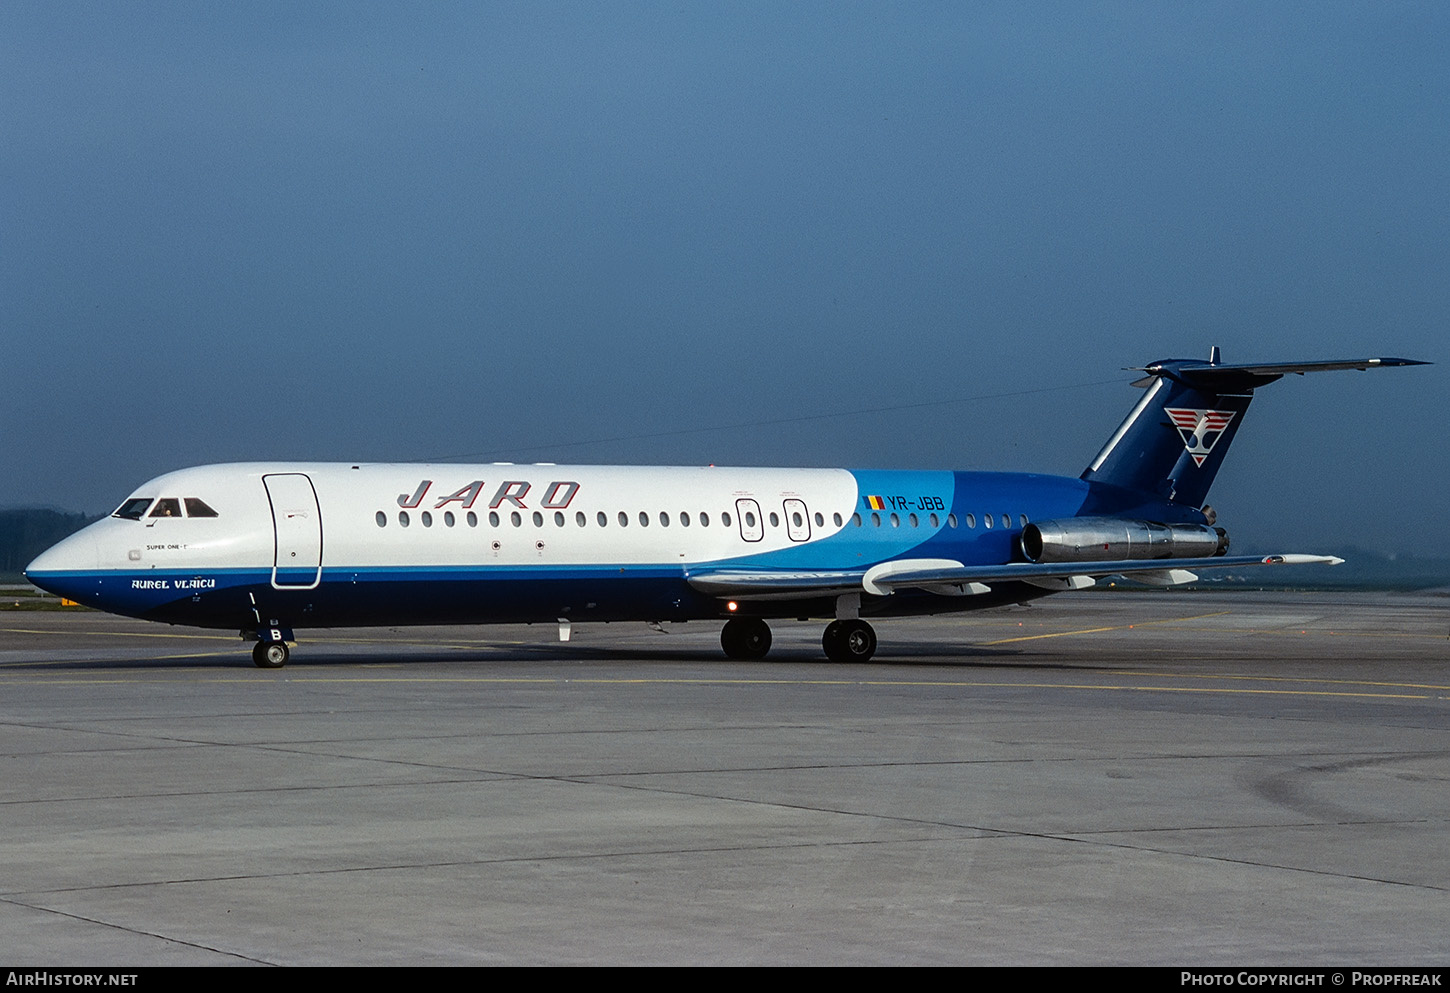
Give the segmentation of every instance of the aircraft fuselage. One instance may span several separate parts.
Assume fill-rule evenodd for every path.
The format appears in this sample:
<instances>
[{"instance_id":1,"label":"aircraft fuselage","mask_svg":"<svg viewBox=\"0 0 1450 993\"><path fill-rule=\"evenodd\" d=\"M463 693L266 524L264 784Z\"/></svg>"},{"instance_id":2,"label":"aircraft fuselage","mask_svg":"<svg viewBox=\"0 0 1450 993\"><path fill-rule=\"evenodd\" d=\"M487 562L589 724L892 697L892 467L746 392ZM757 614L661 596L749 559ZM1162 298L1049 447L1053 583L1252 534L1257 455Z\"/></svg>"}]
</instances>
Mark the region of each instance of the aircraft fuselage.
<instances>
[{"instance_id":1,"label":"aircraft fuselage","mask_svg":"<svg viewBox=\"0 0 1450 993\"><path fill-rule=\"evenodd\" d=\"M735 468L659 468L529 465L234 464L193 468L163 475L139 487L124 505L137 516L102 519L44 554L28 570L35 581L78 602L134 617L206 627L256 628L257 618L286 627L557 621L685 620L736 616L834 616L835 596L729 602L697 591L687 580L700 569L863 569L898 558L926 558L985 564L1013 560L1022 529L1029 521L1076 516L1087 506L1161 521L1203 523L1201 512L1128 494L1116 502L1081 480L1030 474ZM870 615L937 613L983 607L1044 595L1046 590L1003 583L983 596L952 597L909 591L889 597L864 596L860 612ZM184 512L198 500L216 516L191 516Z\"/></svg>"}]
</instances>

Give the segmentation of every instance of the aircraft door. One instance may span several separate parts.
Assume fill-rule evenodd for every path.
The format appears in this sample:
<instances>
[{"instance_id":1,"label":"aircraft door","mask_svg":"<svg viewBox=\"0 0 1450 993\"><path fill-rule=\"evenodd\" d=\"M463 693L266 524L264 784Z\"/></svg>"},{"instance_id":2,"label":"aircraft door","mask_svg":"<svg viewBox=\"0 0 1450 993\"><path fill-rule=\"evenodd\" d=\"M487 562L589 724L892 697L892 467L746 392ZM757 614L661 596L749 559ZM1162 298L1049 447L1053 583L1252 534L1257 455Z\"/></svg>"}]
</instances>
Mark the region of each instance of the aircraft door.
<instances>
[{"instance_id":1,"label":"aircraft door","mask_svg":"<svg viewBox=\"0 0 1450 993\"><path fill-rule=\"evenodd\" d=\"M762 540L764 536L764 524L758 503L753 499L738 499L736 503L738 520L742 538L748 542L756 542Z\"/></svg>"},{"instance_id":2,"label":"aircraft door","mask_svg":"<svg viewBox=\"0 0 1450 993\"><path fill-rule=\"evenodd\" d=\"M320 581L322 546L321 514L315 492L309 476L298 473L264 475L263 482L269 497L274 525L275 549L272 586L279 589L309 589L317 587Z\"/></svg>"},{"instance_id":3,"label":"aircraft door","mask_svg":"<svg viewBox=\"0 0 1450 993\"><path fill-rule=\"evenodd\" d=\"M808 511L805 502L799 499L786 499L783 504L783 508L789 537L794 542L804 542L809 540L811 534Z\"/></svg>"}]
</instances>

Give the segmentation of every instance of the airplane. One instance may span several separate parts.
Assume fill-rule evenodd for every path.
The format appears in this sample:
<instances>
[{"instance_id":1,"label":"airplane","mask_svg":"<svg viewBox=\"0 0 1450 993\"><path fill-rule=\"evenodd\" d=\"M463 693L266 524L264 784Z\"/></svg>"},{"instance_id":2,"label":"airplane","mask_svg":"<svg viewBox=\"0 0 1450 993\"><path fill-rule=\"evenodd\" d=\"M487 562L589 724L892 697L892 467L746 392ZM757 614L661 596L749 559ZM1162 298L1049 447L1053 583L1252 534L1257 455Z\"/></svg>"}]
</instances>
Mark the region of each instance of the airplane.
<instances>
[{"instance_id":1,"label":"airplane","mask_svg":"<svg viewBox=\"0 0 1450 993\"><path fill-rule=\"evenodd\" d=\"M238 630L262 669L285 666L298 628L449 623L558 623L559 640L568 641L575 622L723 620L721 647L731 659L761 659L771 648L770 618L825 619L823 653L834 662L868 662L878 645L869 617L942 614L1019 603L1119 576L1161 586L1194 581L1202 569L1343 561L1319 554L1228 555L1229 538L1204 500L1256 390L1288 374L1428 364L1399 358L1228 365L1213 348L1209 360L1169 359L1134 368L1144 394L1079 478L1020 473L699 467L629 467L492 464L227 464L184 469L159 476L136 489L113 513L53 546L30 563L25 576L39 588L100 610L159 622Z\"/></svg>"}]
</instances>

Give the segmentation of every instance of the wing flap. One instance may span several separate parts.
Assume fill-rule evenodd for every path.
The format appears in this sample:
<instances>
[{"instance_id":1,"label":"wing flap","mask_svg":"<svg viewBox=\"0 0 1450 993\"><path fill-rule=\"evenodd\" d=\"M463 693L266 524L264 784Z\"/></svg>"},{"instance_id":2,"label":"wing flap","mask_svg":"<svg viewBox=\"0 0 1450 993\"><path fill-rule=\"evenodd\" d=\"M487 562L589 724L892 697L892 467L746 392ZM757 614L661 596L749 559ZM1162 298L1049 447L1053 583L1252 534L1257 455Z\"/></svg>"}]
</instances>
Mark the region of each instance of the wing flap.
<instances>
[{"instance_id":1,"label":"wing flap","mask_svg":"<svg viewBox=\"0 0 1450 993\"><path fill-rule=\"evenodd\" d=\"M1141 579L1146 582L1168 585L1191 581L1184 576L1193 570L1290 564L1319 564L1336 565L1344 561L1338 557L1295 553L1263 556L1220 556L1207 558L1153 559L1039 564L1017 563L920 572L901 572L878 579L876 585L891 589L917 587L945 583L1020 581L1055 589L1080 589L1090 585L1082 580L1115 575ZM1060 587L1051 580L1067 580Z\"/></svg>"}]
</instances>

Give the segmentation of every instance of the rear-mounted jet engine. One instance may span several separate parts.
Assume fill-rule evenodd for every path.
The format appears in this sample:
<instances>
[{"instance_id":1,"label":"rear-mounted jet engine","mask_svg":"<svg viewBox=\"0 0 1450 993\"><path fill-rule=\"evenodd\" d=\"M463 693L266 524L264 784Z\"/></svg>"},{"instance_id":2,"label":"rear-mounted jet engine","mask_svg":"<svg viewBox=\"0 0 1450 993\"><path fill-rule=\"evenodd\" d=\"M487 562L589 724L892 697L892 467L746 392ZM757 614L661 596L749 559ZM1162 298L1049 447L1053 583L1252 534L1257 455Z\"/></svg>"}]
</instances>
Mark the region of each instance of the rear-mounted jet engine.
<instances>
[{"instance_id":1,"label":"rear-mounted jet engine","mask_svg":"<svg viewBox=\"0 0 1450 993\"><path fill-rule=\"evenodd\" d=\"M1021 551L1031 563L1097 562L1142 559L1205 558L1227 554L1229 539L1224 528L1186 524L1168 525L1154 522L1098 517L1086 517L1061 520L1051 520L1030 524L1021 533Z\"/></svg>"}]
</instances>

